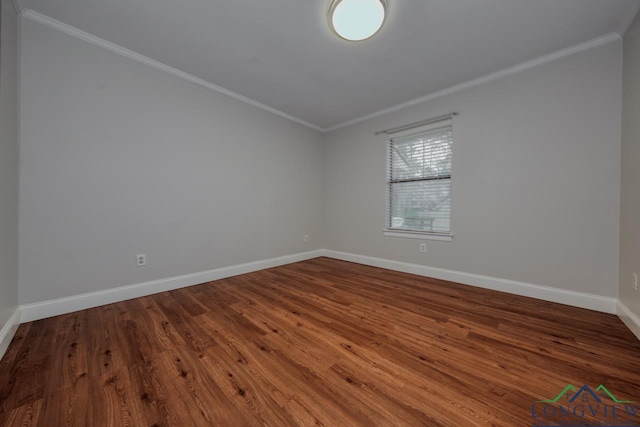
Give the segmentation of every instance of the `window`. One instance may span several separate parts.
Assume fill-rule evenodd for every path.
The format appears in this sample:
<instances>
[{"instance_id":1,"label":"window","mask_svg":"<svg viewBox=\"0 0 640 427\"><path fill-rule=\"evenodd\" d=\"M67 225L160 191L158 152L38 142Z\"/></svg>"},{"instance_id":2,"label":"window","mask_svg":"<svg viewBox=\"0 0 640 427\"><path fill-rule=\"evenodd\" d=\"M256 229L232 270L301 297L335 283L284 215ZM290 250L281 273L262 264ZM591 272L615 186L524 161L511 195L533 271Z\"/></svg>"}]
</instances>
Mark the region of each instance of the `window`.
<instances>
[{"instance_id":1,"label":"window","mask_svg":"<svg viewBox=\"0 0 640 427\"><path fill-rule=\"evenodd\" d=\"M451 232L450 220L451 204L451 175L453 132L451 119L418 131L414 129L413 133L392 137L388 144L388 196L387 235L395 235L400 233L413 234L419 233L417 237L424 238L426 233L435 236L442 236L444 240L450 240Z\"/></svg>"}]
</instances>

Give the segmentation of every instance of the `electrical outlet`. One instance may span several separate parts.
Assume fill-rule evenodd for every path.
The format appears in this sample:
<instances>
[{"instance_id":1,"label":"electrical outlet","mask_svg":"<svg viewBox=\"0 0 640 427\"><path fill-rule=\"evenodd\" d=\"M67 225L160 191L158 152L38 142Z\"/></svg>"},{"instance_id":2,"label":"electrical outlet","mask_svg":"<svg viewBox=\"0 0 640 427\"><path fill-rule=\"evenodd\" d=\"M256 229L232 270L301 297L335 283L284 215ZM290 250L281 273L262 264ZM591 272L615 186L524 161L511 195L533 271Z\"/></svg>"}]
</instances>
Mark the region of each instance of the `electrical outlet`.
<instances>
[{"instance_id":1,"label":"electrical outlet","mask_svg":"<svg viewBox=\"0 0 640 427\"><path fill-rule=\"evenodd\" d=\"M146 255L144 254L138 254L136 257L136 262L138 267L147 265L146 264Z\"/></svg>"},{"instance_id":2,"label":"electrical outlet","mask_svg":"<svg viewBox=\"0 0 640 427\"><path fill-rule=\"evenodd\" d=\"M638 277L637 273L633 273L634 285L634 290L638 291Z\"/></svg>"},{"instance_id":3,"label":"electrical outlet","mask_svg":"<svg viewBox=\"0 0 640 427\"><path fill-rule=\"evenodd\" d=\"M426 253L426 243L420 243L420 245L419 249L421 253Z\"/></svg>"},{"instance_id":4,"label":"electrical outlet","mask_svg":"<svg viewBox=\"0 0 640 427\"><path fill-rule=\"evenodd\" d=\"M305 242L309 242L310 240L310 236L308 235L304 235L303 237L303 241Z\"/></svg>"}]
</instances>

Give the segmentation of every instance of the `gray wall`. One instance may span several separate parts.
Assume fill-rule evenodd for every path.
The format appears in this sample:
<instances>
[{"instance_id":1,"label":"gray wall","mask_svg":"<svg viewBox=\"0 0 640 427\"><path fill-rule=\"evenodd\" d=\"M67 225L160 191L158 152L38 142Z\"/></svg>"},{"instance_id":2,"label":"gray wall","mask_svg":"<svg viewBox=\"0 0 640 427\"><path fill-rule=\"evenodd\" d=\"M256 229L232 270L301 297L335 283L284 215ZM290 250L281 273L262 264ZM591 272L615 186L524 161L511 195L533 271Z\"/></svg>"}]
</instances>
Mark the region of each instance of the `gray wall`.
<instances>
[{"instance_id":1,"label":"gray wall","mask_svg":"<svg viewBox=\"0 0 640 427\"><path fill-rule=\"evenodd\" d=\"M640 292L633 289L633 272L640 274L640 170L639 166L640 160L640 15L638 15L624 39L623 103L622 124L622 154L621 199L620 250L620 283L619 296L622 303L632 311L635 315L640 317Z\"/></svg>"},{"instance_id":2,"label":"gray wall","mask_svg":"<svg viewBox=\"0 0 640 427\"><path fill-rule=\"evenodd\" d=\"M622 42L616 41L535 68L336 131L326 136L325 169L325 192L326 248L335 250L572 290L610 297L617 297L619 233L620 119L621 112ZM385 221L385 137L373 135L376 131L452 112L461 113L454 123L452 214L453 242L428 241L426 254L419 253L419 240L383 236Z\"/></svg>"},{"instance_id":3,"label":"gray wall","mask_svg":"<svg viewBox=\"0 0 640 427\"><path fill-rule=\"evenodd\" d=\"M391 114L322 135L284 119L148 67L26 19L22 31L20 304L26 304L321 248L325 248L613 297L617 296L620 211L620 123L622 99L622 42L615 42ZM419 254L417 240L383 237L385 194L385 139L373 136L374 131L453 111L461 112L454 125L453 242L428 241L427 254ZM147 253L148 266L135 268L135 254ZM312 235L311 243L302 243L303 233Z\"/></svg>"},{"instance_id":4,"label":"gray wall","mask_svg":"<svg viewBox=\"0 0 640 427\"><path fill-rule=\"evenodd\" d=\"M17 66L18 62L17 51L17 15L11 0L1 0L1 19L0 76L0 330L4 326L18 305L18 175L19 159L18 128L18 77Z\"/></svg>"},{"instance_id":5,"label":"gray wall","mask_svg":"<svg viewBox=\"0 0 640 427\"><path fill-rule=\"evenodd\" d=\"M322 248L322 178L322 134L257 108L203 88L26 19L22 23L21 102L21 149L20 304L26 304ZM147 254L147 267L135 267L137 253ZM303 234L311 234L311 242L303 243Z\"/></svg>"}]
</instances>

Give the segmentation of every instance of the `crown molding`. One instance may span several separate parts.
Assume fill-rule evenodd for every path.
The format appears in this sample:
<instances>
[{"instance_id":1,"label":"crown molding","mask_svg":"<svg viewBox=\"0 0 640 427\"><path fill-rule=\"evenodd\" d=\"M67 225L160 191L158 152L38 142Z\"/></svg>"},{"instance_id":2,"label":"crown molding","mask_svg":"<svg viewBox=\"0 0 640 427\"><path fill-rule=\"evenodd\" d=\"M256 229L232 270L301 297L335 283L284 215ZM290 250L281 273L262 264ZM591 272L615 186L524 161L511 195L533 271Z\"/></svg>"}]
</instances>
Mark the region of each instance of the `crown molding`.
<instances>
[{"instance_id":1,"label":"crown molding","mask_svg":"<svg viewBox=\"0 0 640 427\"><path fill-rule=\"evenodd\" d=\"M18 16L21 16L23 12L24 8L22 4L22 0L13 0L12 2Z\"/></svg>"},{"instance_id":2,"label":"crown molding","mask_svg":"<svg viewBox=\"0 0 640 427\"><path fill-rule=\"evenodd\" d=\"M30 9L25 9L22 13L23 17L46 26L100 47L127 58L131 59L195 84L205 88L219 93L274 114L312 129L323 132L322 128L291 115L229 90L160 62L115 44L96 36Z\"/></svg>"},{"instance_id":3,"label":"crown molding","mask_svg":"<svg viewBox=\"0 0 640 427\"><path fill-rule=\"evenodd\" d=\"M474 87L517 73L566 57L581 52L588 50L616 41L621 40L620 34L613 32L597 38L545 55L479 78L475 79L405 102L349 121L327 128L323 129L324 133L336 130L378 117L438 98L449 95Z\"/></svg>"},{"instance_id":4,"label":"crown molding","mask_svg":"<svg viewBox=\"0 0 640 427\"><path fill-rule=\"evenodd\" d=\"M621 35L624 36L628 30L629 30L640 10L640 1L636 1L633 6L631 10L624 20L621 27L620 32Z\"/></svg>"},{"instance_id":5,"label":"crown molding","mask_svg":"<svg viewBox=\"0 0 640 427\"><path fill-rule=\"evenodd\" d=\"M147 65L158 70L163 71L182 79L256 107L315 130L324 133L333 131L410 107L452 94L557 60L565 57L601 46L622 39L621 34L627 31L640 8L640 0L634 6L634 12L624 24L622 33L614 32L522 63L466 82L389 107L342 123L337 125L324 128L313 124L222 87L130 50L30 9L23 9L21 0L12 0L19 14L26 18L62 32L125 57Z\"/></svg>"}]
</instances>

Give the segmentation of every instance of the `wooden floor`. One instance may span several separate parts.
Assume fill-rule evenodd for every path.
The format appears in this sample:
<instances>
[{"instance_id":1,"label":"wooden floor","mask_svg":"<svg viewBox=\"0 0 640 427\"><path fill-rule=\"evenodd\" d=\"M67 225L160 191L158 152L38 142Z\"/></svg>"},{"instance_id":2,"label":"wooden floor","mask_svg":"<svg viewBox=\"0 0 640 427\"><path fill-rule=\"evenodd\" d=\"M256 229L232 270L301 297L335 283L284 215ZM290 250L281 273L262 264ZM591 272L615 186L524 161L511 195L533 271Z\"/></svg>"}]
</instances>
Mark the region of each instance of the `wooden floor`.
<instances>
[{"instance_id":1,"label":"wooden floor","mask_svg":"<svg viewBox=\"0 0 640 427\"><path fill-rule=\"evenodd\" d=\"M620 399L640 401L640 343L616 316L324 258L307 261L21 325L0 366L0 425L13 426L264 426L313 425L336 426L532 426L532 403L553 398L568 385L604 385Z\"/></svg>"}]
</instances>

